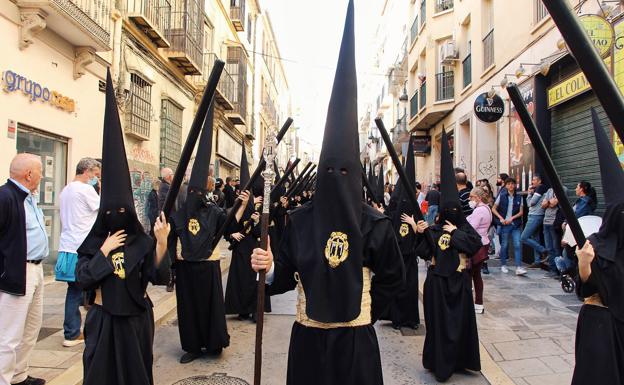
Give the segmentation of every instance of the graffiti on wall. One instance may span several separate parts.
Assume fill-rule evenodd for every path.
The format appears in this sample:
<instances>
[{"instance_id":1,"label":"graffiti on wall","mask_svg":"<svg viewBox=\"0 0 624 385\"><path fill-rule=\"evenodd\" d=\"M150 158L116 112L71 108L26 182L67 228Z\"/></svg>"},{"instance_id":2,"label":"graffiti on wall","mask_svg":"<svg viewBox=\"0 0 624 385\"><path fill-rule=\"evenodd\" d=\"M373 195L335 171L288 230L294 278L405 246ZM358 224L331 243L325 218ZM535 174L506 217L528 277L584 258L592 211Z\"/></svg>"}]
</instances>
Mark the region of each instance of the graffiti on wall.
<instances>
[{"instance_id":1,"label":"graffiti on wall","mask_svg":"<svg viewBox=\"0 0 624 385\"><path fill-rule=\"evenodd\" d=\"M131 170L130 174L132 186L134 203L138 218L144 229L149 233L150 225L146 212L147 197L152 188L153 176L148 172L137 170Z\"/></svg>"},{"instance_id":2,"label":"graffiti on wall","mask_svg":"<svg viewBox=\"0 0 624 385\"><path fill-rule=\"evenodd\" d=\"M129 153L129 157L133 160L149 164L153 164L157 163L156 158L152 152L148 149L143 147L139 144L134 144L131 149Z\"/></svg>"}]
</instances>

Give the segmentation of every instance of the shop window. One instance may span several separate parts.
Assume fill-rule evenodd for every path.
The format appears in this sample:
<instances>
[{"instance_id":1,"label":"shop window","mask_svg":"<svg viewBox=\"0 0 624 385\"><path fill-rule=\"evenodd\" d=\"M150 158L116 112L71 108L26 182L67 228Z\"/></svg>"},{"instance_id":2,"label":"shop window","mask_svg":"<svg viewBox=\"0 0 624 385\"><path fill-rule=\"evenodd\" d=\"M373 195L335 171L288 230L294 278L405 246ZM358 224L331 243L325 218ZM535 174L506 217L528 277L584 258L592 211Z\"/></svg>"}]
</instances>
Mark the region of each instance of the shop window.
<instances>
[{"instance_id":1,"label":"shop window","mask_svg":"<svg viewBox=\"0 0 624 385\"><path fill-rule=\"evenodd\" d=\"M131 73L131 96L127 118L128 120L126 128L126 132L135 136L143 140L148 140L150 136L151 97L151 84L135 73Z\"/></svg>"},{"instance_id":2,"label":"shop window","mask_svg":"<svg viewBox=\"0 0 624 385\"><path fill-rule=\"evenodd\" d=\"M183 110L179 105L168 99L163 99L161 109L160 149L160 163L161 167L167 167L176 169L181 152L182 130L182 124Z\"/></svg>"}]
</instances>

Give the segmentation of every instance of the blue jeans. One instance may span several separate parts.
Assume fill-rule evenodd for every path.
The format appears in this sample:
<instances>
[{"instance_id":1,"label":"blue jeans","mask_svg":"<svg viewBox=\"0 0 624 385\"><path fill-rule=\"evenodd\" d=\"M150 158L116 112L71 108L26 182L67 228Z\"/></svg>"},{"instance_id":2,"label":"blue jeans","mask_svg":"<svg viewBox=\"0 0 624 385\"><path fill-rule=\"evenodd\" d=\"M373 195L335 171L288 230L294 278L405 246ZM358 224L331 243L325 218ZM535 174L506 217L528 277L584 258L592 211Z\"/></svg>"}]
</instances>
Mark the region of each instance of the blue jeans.
<instances>
[{"instance_id":1,"label":"blue jeans","mask_svg":"<svg viewBox=\"0 0 624 385\"><path fill-rule=\"evenodd\" d=\"M64 330L64 336L66 340L74 339L79 336L81 324L81 314L79 308L83 298L83 291L79 288L75 282L68 282L68 286L65 303L65 313L63 326Z\"/></svg>"},{"instance_id":2,"label":"blue jeans","mask_svg":"<svg viewBox=\"0 0 624 385\"><path fill-rule=\"evenodd\" d=\"M521 238L521 242L533 248L534 252L534 262L538 265L540 262L540 254L543 254L547 249L542 245L534 238L540 226L542 225L544 217L543 215L529 215L523 232L522 233Z\"/></svg>"},{"instance_id":3,"label":"blue jeans","mask_svg":"<svg viewBox=\"0 0 624 385\"><path fill-rule=\"evenodd\" d=\"M561 256L560 243L561 241L553 225L544 224L544 236L545 246L548 252L548 262L549 268L551 272L557 272L557 267L555 262L555 258Z\"/></svg>"},{"instance_id":4,"label":"blue jeans","mask_svg":"<svg viewBox=\"0 0 624 385\"><path fill-rule=\"evenodd\" d=\"M436 216L437 216L439 207L438 205L432 205L428 207L427 218L427 223L430 225L434 224Z\"/></svg>"},{"instance_id":5,"label":"blue jeans","mask_svg":"<svg viewBox=\"0 0 624 385\"><path fill-rule=\"evenodd\" d=\"M515 263L518 268L522 266L521 232L521 228L512 224L510 225L500 225L498 228L498 232L500 239L501 246L500 253L501 266L506 266L508 257L509 239L511 235L514 251L514 255Z\"/></svg>"}]
</instances>

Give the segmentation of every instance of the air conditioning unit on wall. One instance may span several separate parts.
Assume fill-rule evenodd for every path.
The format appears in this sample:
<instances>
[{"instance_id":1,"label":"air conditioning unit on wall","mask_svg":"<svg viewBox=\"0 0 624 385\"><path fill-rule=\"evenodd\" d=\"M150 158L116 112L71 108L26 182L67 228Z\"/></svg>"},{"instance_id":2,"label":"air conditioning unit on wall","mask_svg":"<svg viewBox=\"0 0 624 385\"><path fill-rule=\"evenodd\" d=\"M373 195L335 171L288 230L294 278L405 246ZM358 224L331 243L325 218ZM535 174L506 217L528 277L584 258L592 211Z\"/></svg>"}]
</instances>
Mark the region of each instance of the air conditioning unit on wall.
<instances>
[{"instance_id":1,"label":"air conditioning unit on wall","mask_svg":"<svg viewBox=\"0 0 624 385\"><path fill-rule=\"evenodd\" d=\"M459 53L456 44L455 40L447 40L441 47L441 64L448 65L454 65L456 61L458 61L459 57Z\"/></svg>"}]
</instances>

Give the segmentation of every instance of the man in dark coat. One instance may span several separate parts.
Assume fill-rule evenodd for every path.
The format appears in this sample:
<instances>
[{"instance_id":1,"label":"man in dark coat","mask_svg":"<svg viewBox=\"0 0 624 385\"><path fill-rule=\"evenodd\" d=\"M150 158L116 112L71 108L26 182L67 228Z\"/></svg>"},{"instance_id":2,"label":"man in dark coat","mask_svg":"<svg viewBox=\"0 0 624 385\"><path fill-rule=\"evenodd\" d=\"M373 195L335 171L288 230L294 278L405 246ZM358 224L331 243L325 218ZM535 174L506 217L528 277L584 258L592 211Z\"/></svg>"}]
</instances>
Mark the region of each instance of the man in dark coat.
<instances>
[{"instance_id":1,"label":"man in dark coat","mask_svg":"<svg viewBox=\"0 0 624 385\"><path fill-rule=\"evenodd\" d=\"M571 385L600 384L624 384L624 202L624 173L610 141L601 125L596 113L592 108L592 115L606 208L602 224L598 232L590 236L582 249L578 251L580 283L577 294L585 299L579 314L576 333L575 356L575 367Z\"/></svg>"},{"instance_id":2,"label":"man in dark coat","mask_svg":"<svg viewBox=\"0 0 624 385\"><path fill-rule=\"evenodd\" d=\"M42 260L48 256L48 237L45 231L44 218L33 193L39 188L42 172L41 157L31 154L17 154L10 163L10 179L0 189L0 379L0 384L44 385L45 380L28 376L28 362L41 328L43 309L43 288L44 290Z\"/></svg>"},{"instance_id":3,"label":"man in dark coat","mask_svg":"<svg viewBox=\"0 0 624 385\"><path fill-rule=\"evenodd\" d=\"M404 267L390 220L376 210L362 202L362 172L359 156L357 102L357 84L355 66L354 27L354 9L352 0L348 6L343 38L328 112L319 164L314 199L291 212L275 263L271 252L256 248L252 256L254 270L267 269L268 294L278 294L297 288L298 297L296 318L291 335L286 384L291 385L382 385L383 379L379 349L373 324L385 310L404 283Z\"/></svg>"},{"instance_id":4,"label":"man in dark coat","mask_svg":"<svg viewBox=\"0 0 624 385\"><path fill-rule=\"evenodd\" d=\"M226 207L227 209L231 208L234 204L236 197L234 186L234 180L231 176L227 176L229 177L226 177L225 185L223 188L223 192L225 196Z\"/></svg>"},{"instance_id":5,"label":"man in dark coat","mask_svg":"<svg viewBox=\"0 0 624 385\"><path fill-rule=\"evenodd\" d=\"M169 227L163 215L157 220L154 230L156 242L144 232L135 210L130 178L123 138L111 76L107 73L106 103L103 136L102 185L100 207L96 221L88 236L78 250L79 258L76 269L76 283L92 294L84 328L85 348L83 355L83 385L154 385L152 376L154 324L152 305L146 291L148 283L163 285L168 281L170 263L167 251L167 238Z\"/></svg>"},{"instance_id":6,"label":"man in dark coat","mask_svg":"<svg viewBox=\"0 0 624 385\"><path fill-rule=\"evenodd\" d=\"M180 363L189 363L205 353L212 355L219 355L224 347L229 346L229 337L226 325L220 263L220 255L215 248L218 241L215 236L226 220L226 211L215 204L207 195L213 193L215 186L215 179L208 176L212 144L214 107L212 103L207 114L199 141L196 155L188 185L187 198L178 211L171 216L172 229L169 241L170 255L176 255L177 241L181 243L181 254L177 256L175 263L176 273L176 291L179 334L182 348L185 352L180 359ZM240 220L248 199L246 193L241 196L243 203L236 214L236 222Z\"/></svg>"},{"instance_id":7,"label":"man in dark coat","mask_svg":"<svg viewBox=\"0 0 624 385\"><path fill-rule=\"evenodd\" d=\"M468 268L469 257L475 254L482 245L480 236L466 220L460 202L446 134L443 129L441 151L441 195L438 222L429 228L434 242L433 248L424 236L416 249L416 254L432 262L424 284L423 300L426 329L426 334L423 352L423 366L434 373L437 380L441 382L448 380L455 371L467 369L476 371L480 370L479 342L471 286L471 278ZM418 221L417 231L422 234L429 227L426 221Z\"/></svg>"}]
</instances>

